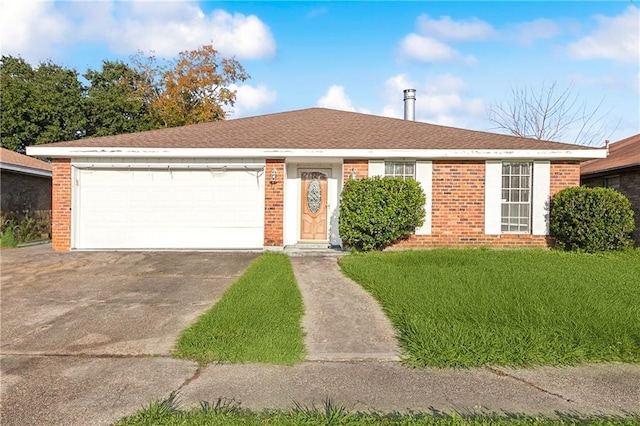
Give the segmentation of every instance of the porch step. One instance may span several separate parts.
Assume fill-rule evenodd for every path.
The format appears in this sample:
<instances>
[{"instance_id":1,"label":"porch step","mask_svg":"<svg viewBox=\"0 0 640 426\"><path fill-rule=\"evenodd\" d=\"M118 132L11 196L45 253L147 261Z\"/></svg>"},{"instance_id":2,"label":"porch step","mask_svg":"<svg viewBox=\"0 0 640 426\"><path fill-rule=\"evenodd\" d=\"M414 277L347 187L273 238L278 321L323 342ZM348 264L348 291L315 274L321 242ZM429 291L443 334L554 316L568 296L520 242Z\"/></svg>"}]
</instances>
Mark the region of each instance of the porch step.
<instances>
[{"instance_id":1,"label":"porch step","mask_svg":"<svg viewBox=\"0 0 640 426\"><path fill-rule=\"evenodd\" d=\"M284 246L283 252L293 257L312 256L340 256L346 254L348 251L338 246L332 246L327 243L323 244L313 244L301 243L299 244Z\"/></svg>"}]
</instances>

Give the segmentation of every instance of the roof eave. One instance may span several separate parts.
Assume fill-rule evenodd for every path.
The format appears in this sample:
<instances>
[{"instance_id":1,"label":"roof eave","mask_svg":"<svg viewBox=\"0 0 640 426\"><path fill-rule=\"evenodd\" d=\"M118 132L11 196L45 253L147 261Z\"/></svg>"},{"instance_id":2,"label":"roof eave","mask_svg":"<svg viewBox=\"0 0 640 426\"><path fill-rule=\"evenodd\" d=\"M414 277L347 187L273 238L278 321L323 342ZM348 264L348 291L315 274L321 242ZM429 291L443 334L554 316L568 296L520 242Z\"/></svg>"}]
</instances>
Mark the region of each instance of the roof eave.
<instances>
[{"instance_id":1,"label":"roof eave","mask_svg":"<svg viewBox=\"0 0 640 426\"><path fill-rule=\"evenodd\" d=\"M93 158L106 157L129 158L298 158L310 158L331 157L357 159L369 158L374 159L399 158L450 159L465 160L494 159L544 159L581 161L607 157L607 149L578 149L574 150L550 149L396 149L300 149L236 148L153 148L131 147L57 147L31 146L26 149L29 155L57 158Z\"/></svg>"},{"instance_id":2,"label":"roof eave","mask_svg":"<svg viewBox=\"0 0 640 426\"><path fill-rule=\"evenodd\" d=\"M594 170L595 171L581 172L581 177L596 177L599 175L609 174L613 172L614 173L618 173L622 172L631 171L635 169L640 169L640 163L635 163L631 164L624 164L626 165Z\"/></svg>"},{"instance_id":3,"label":"roof eave","mask_svg":"<svg viewBox=\"0 0 640 426\"><path fill-rule=\"evenodd\" d=\"M10 171L25 174L38 176L45 177L52 177L52 172L47 170L42 169L38 169L30 167L13 164L7 163L0 163L0 170L6 171Z\"/></svg>"}]
</instances>

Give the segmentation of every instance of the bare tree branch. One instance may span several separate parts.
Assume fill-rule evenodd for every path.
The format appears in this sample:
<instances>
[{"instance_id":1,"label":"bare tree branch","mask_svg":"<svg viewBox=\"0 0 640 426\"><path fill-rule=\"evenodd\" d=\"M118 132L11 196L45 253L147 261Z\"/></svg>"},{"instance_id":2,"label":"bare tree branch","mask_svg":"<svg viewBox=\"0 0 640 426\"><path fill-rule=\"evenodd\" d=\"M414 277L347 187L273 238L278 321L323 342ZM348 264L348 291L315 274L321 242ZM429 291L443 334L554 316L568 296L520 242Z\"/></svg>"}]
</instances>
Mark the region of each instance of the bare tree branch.
<instances>
[{"instance_id":1,"label":"bare tree branch","mask_svg":"<svg viewBox=\"0 0 640 426\"><path fill-rule=\"evenodd\" d=\"M586 103L581 101L571 85L563 89L558 88L557 81L548 86L544 85L537 91L530 87L511 87L511 98L505 102L498 102L488 108L488 120L496 126L491 130L500 130L516 136L544 140L571 142L577 144L592 146L600 146L611 136L618 126L620 121L615 126L611 126L608 119L611 111L602 112L604 99L601 100L595 108L588 108ZM569 137L573 140L564 140Z\"/></svg>"}]
</instances>

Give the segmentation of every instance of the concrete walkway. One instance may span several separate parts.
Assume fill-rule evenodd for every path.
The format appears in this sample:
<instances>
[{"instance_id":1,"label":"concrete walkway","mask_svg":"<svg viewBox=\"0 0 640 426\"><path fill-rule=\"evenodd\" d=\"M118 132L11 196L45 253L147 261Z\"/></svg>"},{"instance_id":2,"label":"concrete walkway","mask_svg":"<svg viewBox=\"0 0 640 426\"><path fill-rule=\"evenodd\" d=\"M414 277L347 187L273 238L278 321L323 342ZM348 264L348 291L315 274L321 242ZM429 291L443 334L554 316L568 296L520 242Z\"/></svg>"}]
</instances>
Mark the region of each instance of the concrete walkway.
<instances>
[{"instance_id":1,"label":"concrete walkway","mask_svg":"<svg viewBox=\"0 0 640 426\"><path fill-rule=\"evenodd\" d=\"M375 299L360 286L347 278L341 272L335 257L295 257L291 258L295 276L303 297L305 308L305 315L303 319L303 327L306 333L305 340L308 361L345 361L366 360L389 361L399 360L400 352L392 326Z\"/></svg>"}]
</instances>

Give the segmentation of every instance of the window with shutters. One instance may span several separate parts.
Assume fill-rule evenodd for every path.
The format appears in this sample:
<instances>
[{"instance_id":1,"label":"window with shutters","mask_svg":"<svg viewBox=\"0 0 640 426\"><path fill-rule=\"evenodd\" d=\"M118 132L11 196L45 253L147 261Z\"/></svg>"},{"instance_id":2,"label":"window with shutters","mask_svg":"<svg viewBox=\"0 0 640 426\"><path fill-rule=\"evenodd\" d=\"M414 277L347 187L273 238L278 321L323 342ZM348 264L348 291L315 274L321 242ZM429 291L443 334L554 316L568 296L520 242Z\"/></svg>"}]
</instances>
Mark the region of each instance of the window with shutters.
<instances>
[{"instance_id":1,"label":"window with shutters","mask_svg":"<svg viewBox=\"0 0 640 426\"><path fill-rule=\"evenodd\" d=\"M504 162L502 166L501 229L502 233L531 233L531 207L532 185L532 164L527 162Z\"/></svg>"}]
</instances>

